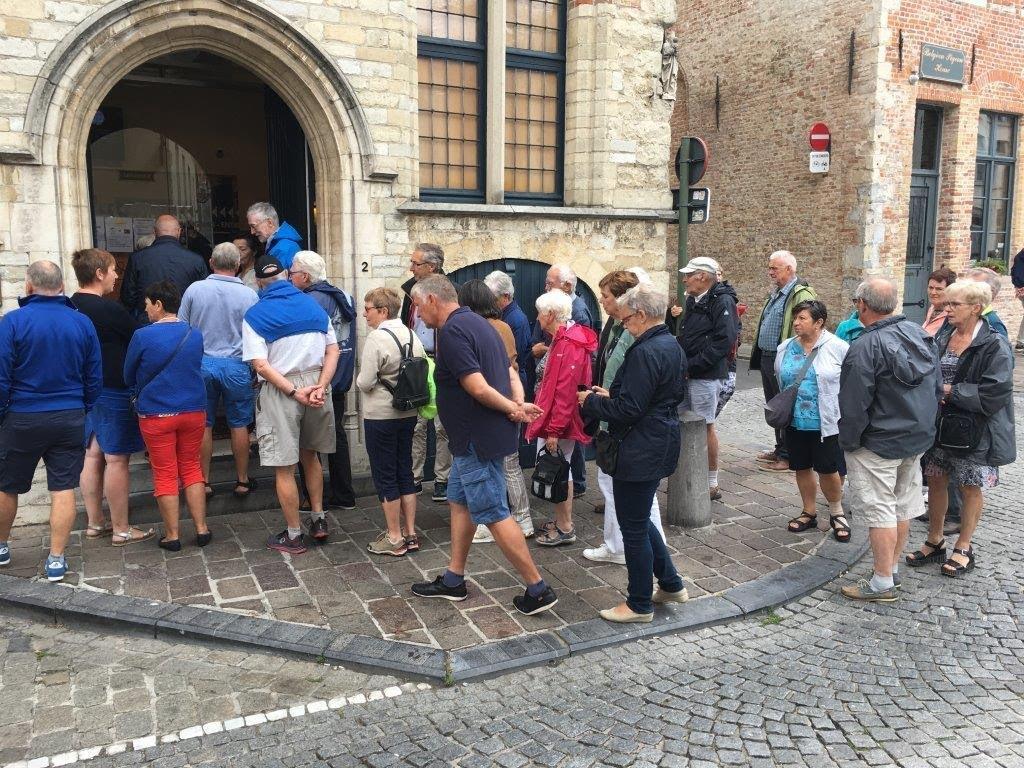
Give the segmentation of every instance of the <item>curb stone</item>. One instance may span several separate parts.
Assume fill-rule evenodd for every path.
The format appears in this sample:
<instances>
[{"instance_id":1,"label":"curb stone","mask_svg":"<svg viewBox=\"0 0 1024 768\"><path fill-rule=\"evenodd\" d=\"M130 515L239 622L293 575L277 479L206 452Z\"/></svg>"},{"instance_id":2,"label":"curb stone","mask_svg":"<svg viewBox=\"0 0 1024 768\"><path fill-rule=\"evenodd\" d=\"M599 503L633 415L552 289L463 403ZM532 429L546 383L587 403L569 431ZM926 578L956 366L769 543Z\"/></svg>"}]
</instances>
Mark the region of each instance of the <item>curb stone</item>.
<instances>
[{"instance_id":1,"label":"curb stone","mask_svg":"<svg viewBox=\"0 0 1024 768\"><path fill-rule=\"evenodd\" d=\"M183 636L208 641L268 649L317 660L434 681L468 681L567 658L572 655L648 637L690 631L744 617L797 599L838 578L870 550L866 531L855 526L850 542L841 545L827 535L813 553L798 562L715 595L700 598L659 611L651 624L614 625L598 618L577 622L556 630L510 638L454 651L258 617L243 616L211 608L185 606L0 575L0 604L43 614L55 621L66 619L143 629L157 638L170 639Z\"/></svg>"}]
</instances>

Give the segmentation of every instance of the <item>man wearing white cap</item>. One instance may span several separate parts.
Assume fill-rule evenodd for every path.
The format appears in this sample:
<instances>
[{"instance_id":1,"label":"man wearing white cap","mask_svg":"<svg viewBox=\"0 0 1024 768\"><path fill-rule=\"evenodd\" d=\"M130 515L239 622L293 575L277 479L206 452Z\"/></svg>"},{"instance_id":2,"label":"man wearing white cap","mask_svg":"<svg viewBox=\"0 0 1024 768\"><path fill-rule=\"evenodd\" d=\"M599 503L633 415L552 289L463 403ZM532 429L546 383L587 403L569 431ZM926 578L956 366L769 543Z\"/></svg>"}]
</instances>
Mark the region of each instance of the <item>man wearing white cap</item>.
<instances>
[{"instance_id":1,"label":"man wearing white cap","mask_svg":"<svg viewBox=\"0 0 1024 768\"><path fill-rule=\"evenodd\" d=\"M718 486L718 438L714 427L719 400L725 388L728 375L729 354L738 336L736 303L738 298L731 286L716 279L721 269L717 261L708 257L698 257L690 260L680 271L683 276L687 296L685 311L679 330L678 340L688 359L688 393L682 407L705 419L707 427L709 478L709 491L712 501L722 498Z\"/></svg>"}]
</instances>

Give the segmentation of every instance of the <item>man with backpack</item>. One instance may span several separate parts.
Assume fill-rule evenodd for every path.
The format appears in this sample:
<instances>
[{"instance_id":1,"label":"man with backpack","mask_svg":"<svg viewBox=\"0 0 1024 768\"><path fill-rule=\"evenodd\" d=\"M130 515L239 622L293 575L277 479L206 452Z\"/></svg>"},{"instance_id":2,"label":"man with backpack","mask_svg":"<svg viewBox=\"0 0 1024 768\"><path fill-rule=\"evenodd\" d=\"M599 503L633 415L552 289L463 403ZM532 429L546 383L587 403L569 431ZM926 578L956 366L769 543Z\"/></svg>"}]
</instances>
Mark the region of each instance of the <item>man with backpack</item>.
<instances>
[{"instance_id":1,"label":"man with backpack","mask_svg":"<svg viewBox=\"0 0 1024 768\"><path fill-rule=\"evenodd\" d=\"M260 301L245 313L242 329L243 359L251 362L261 383L257 404L256 429L262 466L274 466L276 491L286 523L286 530L268 537L267 548L295 555L306 552L299 510L298 488L294 476L295 466L301 462L307 483L312 511L308 526L309 535L317 542L326 542L328 531L323 505L323 472L318 453L334 454L336 441L333 401L327 395L337 367L339 354L335 331L326 313L311 297L301 292L290 283L285 268L274 257L263 257L256 265L256 277L261 290Z\"/></svg>"},{"instance_id":2,"label":"man with backpack","mask_svg":"<svg viewBox=\"0 0 1024 768\"><path fill-rule=\"evenodd\" d=\"M348 440L344 425L345 401L353 382L356 354L355 312L352 297L326 280L326 265L324 259L313 251L304 250L296 253L288 275L293 285L314 299L328 315L338 341L339 355L337 369L331 383L331 396L335 417L336 449L333 454L328 454L329 486L326 491L324 502L326 508L354 509L356 499L353 487Z\"/></svg>"}]
</instances>

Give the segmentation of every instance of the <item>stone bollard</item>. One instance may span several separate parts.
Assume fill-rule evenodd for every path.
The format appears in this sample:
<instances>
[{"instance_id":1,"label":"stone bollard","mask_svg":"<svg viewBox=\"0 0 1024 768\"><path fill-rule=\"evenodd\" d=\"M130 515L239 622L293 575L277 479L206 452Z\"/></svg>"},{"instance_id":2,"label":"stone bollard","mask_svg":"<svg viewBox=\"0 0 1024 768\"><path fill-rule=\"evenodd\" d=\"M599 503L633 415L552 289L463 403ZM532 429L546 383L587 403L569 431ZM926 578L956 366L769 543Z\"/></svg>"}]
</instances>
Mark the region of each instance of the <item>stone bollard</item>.
<instances>
[{"instance_id":1,"label":"stone bollard","mask_svg":"<svg viewBox=\"0 0 1024 768\"><path fill-rule=\"evenodd\" d=\"M690 411L680 411L681 439L679 463L675 473L668 478L668 508L665 520L667 524L693 528L706 526L711 523L711 504L708 485L707 436L705 420Z\"/></svg>"}]
</instances>

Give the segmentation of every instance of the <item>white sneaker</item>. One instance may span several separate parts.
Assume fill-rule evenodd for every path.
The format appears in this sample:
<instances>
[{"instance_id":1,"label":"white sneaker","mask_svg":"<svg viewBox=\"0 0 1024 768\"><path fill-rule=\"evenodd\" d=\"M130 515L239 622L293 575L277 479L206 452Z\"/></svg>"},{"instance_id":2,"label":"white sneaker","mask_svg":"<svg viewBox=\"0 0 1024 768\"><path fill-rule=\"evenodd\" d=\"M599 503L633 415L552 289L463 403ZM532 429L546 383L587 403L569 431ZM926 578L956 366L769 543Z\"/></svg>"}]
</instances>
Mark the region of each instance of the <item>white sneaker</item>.
<instances>
[{"instance_id":1,"label":"white sneaker","mask_svg":"<svg viewBox=\"0 0 1024 768\"><path fill-rule=\"evenodd\" d=\"M583 557L589 560L597 562L604 562L622 565L626 563L624 554L615 554L610 551L605 544L595 548L583 549Z\"/></svg>"},{"instance_id":2,"label":"white sneaker","mask_svg":"<svg viewBox=\"0 0 1024 768\"><path fill-rule=\"evenodd\" d=\"M525 538L530 538L535 535L535 531L532 519L528 514L522 519L516 519L519 525Z\"/></svg>"},{"instance_id":3,"label":"white sneaker","mask_svg":"<svg viewBox=\"0 0 1024 768\"><path fill-rule=\"evenodd\" d=\"M493 536L485 525L478 525L473 538L473 543L489 543L495 541Z\"/></svg>"}]
</instances>

